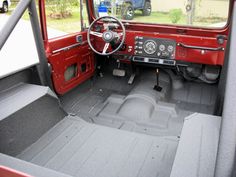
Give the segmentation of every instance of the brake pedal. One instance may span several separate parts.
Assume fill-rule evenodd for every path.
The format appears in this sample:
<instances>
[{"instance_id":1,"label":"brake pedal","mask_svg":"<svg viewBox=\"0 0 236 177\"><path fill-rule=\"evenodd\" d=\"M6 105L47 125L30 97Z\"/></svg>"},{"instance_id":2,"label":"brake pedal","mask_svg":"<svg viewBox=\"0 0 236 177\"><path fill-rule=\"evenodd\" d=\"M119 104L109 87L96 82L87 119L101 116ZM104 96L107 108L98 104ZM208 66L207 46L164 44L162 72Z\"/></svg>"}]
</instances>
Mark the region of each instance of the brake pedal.
<instances>
[{"instance_id":1,"label":"brake pedal","mask_svg":"<svg viewBox=\"0 0 236 177\"><path fill-rule=\"evenodd\" d=\"M114 69L113 72L113 76L124 77L126 73L125 70L119 69Z\"/></svg>"}]
</instances>

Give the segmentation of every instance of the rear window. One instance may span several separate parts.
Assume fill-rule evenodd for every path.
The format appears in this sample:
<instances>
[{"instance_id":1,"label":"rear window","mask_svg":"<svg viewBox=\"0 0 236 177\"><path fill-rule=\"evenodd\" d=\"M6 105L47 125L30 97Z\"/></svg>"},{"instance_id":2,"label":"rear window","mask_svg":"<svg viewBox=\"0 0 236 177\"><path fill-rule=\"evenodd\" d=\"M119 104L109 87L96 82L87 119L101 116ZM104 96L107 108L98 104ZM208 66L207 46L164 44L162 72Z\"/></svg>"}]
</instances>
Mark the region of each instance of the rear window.
<instances>
[{"instance_id":1,"label":"rear window","mask_svg":"<svg viewBox=\"0 0 236 177\"><path fill-rule=\"evenodd\" d=\"M102 16L107 14L115 16L120 19L125 20L144 23L175 25L188 26L198 27L215 28L221 28L225 26L227 22L228 18L229 4L229 0L163 0L101 0L94 0L95 9L97 16Z\"/></svg>"}]
</instances>

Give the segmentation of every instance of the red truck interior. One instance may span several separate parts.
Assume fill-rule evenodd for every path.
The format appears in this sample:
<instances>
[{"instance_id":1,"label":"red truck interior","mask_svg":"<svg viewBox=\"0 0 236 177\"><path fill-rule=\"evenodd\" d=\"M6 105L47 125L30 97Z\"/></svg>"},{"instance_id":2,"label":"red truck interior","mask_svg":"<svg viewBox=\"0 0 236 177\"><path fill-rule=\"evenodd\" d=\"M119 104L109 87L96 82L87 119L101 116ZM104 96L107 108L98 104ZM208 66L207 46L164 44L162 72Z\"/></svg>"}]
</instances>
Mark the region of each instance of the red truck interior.
<instances>
[{"instance_id":1,"label":"red truck interior","mask_svg":"<svg viewBox=\"0 0 236 177\"><path fill-rule=\"evenodd\" d=\"M235 161L236 133L235 114L233 108L235 82L234 78L235 36L235 28L236 8L234 0L230 1L229 16L226 26L222 28L205 28L185 26L161 25L144 23L121 21L113 17L106 17L98 18L94 10L93 0L86 1L89 17L90 27L78 32L55 38L49 39L47 32L47 20L44 0L39 0L39 25L41 30L35 39L38 46L38 52L46 56L46 61L40 61L39 66L33 66L8 76L0 79L0 167L0 176L70 176L93 177L170 177L227 177L235 175ZM169 52L154 56L153 53L146 54L150 49L143 45L154 42L159 45L171 46ZM32 14L31 22L36 25L33 11L34 1L28 0L29 9ZM120 26L107 31L102 29L106 23ZM111 47L109 41L110 34L120 42ZM40 50L40 42L43 42L45 50ZM26 3L21 1L17 10ZM43 75L40 67L47 70ZM37 32L36 26L32 31Z\"/></svg>"},{"instance_id":2,"label":"red truck interior","mask_svg":"<svg viewBox=\"0 0 236 177\"><path fill-rule=\"evenodd\" d=\"M205 65L218 66L222 66L224 62L224 49L226 48L227 38L229 30L229 18L227 25L222 29L212 29L175 26L143 24L133 22L125 24L126 34L125 46L135 46L135 37L140 36L144 36L152 38L158 38L171 39L175 40L177 45L176 48L175 60L185 63L195 63ZM53 69L53 81L55 89L58 94L63 94L76 86L80 83L91 77L94 71L93 64L93 54L86 42L85 42L81 46L73 47L70 49L66 49L69 46L77 45L76 36L82 35L84 40L86 41L87 36L86 32L72 34L68 36L48 40L46 26L46 21L44 5L42 1L41 8L41 20L41 27L44 33L45 46L47 50L48 59ZM66 69L74 63L78 62L78 68L84 63L86 59L86 65L90 66L85 73L76 75L78 76L69 82L66 82L64 78L64 73ZM118 55L129 56L133 56L135 51L133 50L129 52L127 47L116 53ZM93 10L93 2L88 0L88 7L90 10L90 19L94 20L96 17ZM223 50L207 50L203 55L201 49L197 49L193 47L204 47L214 49L221 48ZM98 40L100 39L94 38L93 43L95 43L98 48L105 44ZM188 48L181 46L182 45L193 46ZM232 6L230 6L229 12L232 13ZM219 39L223 39L223 43L219 43ZM61 58L60 62L55 62L60 58ZM125 57L118 59L125 60ZM126 63L131 61L127 60ZM59 50L61 49L65 49L67 50Z\"/></svg>"}]
</instances>

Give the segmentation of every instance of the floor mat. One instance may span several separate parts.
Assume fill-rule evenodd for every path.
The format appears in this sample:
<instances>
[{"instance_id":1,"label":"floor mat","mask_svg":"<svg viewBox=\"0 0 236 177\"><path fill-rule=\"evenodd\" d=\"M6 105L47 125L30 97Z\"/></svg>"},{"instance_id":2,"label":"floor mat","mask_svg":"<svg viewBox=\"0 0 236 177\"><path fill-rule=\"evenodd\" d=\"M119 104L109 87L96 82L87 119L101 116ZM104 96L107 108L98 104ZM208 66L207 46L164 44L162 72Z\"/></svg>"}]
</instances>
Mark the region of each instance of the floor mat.
<instances>
[{"instance_id":1,"label":"floor mat","mask_svg":"<svg viewBox=\"0 0 236 177\"><path fill-rule=\"evenodd\" d=\"M19 155L17 158L67 174L74 176L93 177L164 177L168 177L170 174L175 155L178 142L178 138L174 137L157 137L144 135L110 128L88 123L77 117L69 116L60 122L53 128L43 136L35 143Z\"/></svg>"}]
</instances>

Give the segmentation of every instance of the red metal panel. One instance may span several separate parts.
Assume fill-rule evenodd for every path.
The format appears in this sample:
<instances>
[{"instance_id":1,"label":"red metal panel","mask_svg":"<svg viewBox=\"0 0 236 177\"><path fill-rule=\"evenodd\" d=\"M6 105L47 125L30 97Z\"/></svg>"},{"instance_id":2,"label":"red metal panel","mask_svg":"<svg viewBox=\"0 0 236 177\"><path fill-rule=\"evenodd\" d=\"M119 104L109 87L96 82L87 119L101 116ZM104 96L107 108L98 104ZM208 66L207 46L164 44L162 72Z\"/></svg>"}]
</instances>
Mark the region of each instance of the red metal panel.
<instances>
[{"instance_id":1,"label":"red metal panel","mask_svg":"<svg viewBox=\"0 0 236 177\"><path fill-rule=\"evenodd\" d=\"M95 68L94 67L94 54L89 48L87 41L86 32L81 32L83 33L71 34L71 35L53 39L48 42L50 51L48 51L48 60L52 67L52 77L55 89L58 94L63 94L80 84L88 79L93 76ZM74 64L76 64L78 69L76 77L68 81L65 80L64 75L66 68ZM66 49L58 52L54 52L57 50L70 46L77 44L76 39L76 35L82 35L83 37L83 44L67 50ZM80 68L82 64L86 64L86 68L87 68L85 72L82 72Z\"/></svg>"},{"instance_id":2,"label":"red metal panel","mask_svg":"<svg viewBox=\"0 0 236 177\"><path fill-rule=\"evenodd\" d=\"M21 172L15 170L8 167L2 166L0 166L0 176L3 177L31 177L31 176Z\"/></svg>"},{"instance_id":3,"label":"red metal panel","mask_svg":"<svg viewBox=\"0 0 236 177\"><path fill-rule=\"evenodd\" d=\"M197 46L204 47L208 47L215 48L222 47L226 48L226 45L227 41L225 41L223 45L218 44L217 39L216 37L209 37L193 36L176 34L156 33L145 32L133 31L127 31L127 34L125 44L128 46L134 46L135 40L135 36L141 36L157 38L161 38L172 39L176 41L176 43L183 43L187 45ZM177 46L176 50L176 54L175 56L176 60L187 62L197 63L213 65L223 65L224 57L224 51L210 51L204 50L204 52L201 51L203 50L192 49L188 49L178 46ZM102 50L104 43L99 40L100 39L95 39L96 41L96 47L100 50ZM117 53L121 54L130 55L134 55L134 50L130 53L128 52L128 48L125 49L127 50L120 52Z\"/></svg>"}]
</instances>

